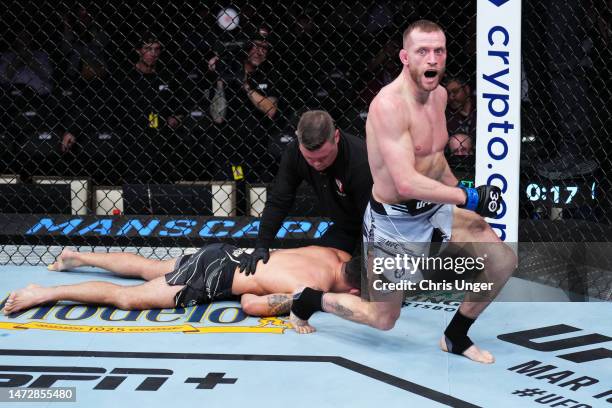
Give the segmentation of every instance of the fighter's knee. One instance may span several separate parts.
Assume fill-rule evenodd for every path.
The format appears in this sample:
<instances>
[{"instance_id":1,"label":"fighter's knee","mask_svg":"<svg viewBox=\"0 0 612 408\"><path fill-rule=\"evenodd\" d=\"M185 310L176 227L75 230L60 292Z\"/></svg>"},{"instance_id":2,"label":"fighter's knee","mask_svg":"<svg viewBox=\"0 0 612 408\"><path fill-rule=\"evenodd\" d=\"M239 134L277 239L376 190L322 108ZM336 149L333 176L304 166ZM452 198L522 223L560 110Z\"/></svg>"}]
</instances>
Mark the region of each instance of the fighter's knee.
<instances>
[{"instance_id":1,"label":"fighter's knee","mask_svg":"<svg viewBox=\"0 0 612 408\"><path fill-rule=\"evenodd\" d=\"M383 313L379 313L373 316L370 321L371 323L370 325L375 328L380 330L387 331L393 329L400 315L400 310L387 311Z\"/></svg>"},{"instance_id":2,"label":"fighter's knee","mask_svg":"<svg viewBox=\"0 0 612 408\"><path fill-rule=\"evenodd\" d=\"M477 236L490 235L490 233L494 233L488 239L495 240L494 236L497 237L487 222L481 217L477 217L470 223L469 228L470 233Z\"/></svg>"},{"instance_id":3,"label":"fighter's knee","mask_svg":"<svg viewBox=\"0 0 612 408\"><path fill-rule=\"evenodd\" d=\"M516 253L511 249L513 248L505 247L504 251L502 256L500 256L500 270L505 274L509 274L513 273L518 266L518 257Z\"/></svg>"},{"instance_id":4,"label":"fighter's knee","mask_svg":"<svg viewBox=\"0 0 612 408\"><path fill-rule=\"evenodd\" d=\"M131 310L135 308L135 303L132 297L129 293L125 288L120 288L115 290L114 296L114 300L112 303L118 308L122 310Z\"/></svg>"},{"instance_id":5,"label":"fighter's knee","mask_svg":"<svg viewBox=\"0 0 612 408\"><path fill-rule=\"evenodd\" d=\"M390 317L384 316L379 316L374 322L373 327L379 330L386 331L393 329L397 320L397 318Z\"/></svg>"}]
</instances>

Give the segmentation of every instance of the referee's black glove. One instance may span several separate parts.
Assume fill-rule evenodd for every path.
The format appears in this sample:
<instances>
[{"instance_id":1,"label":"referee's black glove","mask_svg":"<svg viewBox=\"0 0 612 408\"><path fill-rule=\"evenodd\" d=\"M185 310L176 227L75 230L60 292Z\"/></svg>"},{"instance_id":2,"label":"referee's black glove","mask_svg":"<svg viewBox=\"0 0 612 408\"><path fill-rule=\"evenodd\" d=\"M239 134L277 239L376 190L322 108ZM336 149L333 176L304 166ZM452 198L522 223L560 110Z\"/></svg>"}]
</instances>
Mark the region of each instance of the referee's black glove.
<instances>
[{"instance_id":1,"label":"referee's black glove","mask_svg":"<svg viewBox=\"0 0 612 408\"><path fill-rule=\"evenodd\" d=\"M248 276L255 273L258 261L262 260L265 265L268 261L270 256L268 248L260 247L255 248L253 252L247 256L247 254L243 254L240 264L240 273L244 272L246 276Z\"/></svg>"}]
</instances>

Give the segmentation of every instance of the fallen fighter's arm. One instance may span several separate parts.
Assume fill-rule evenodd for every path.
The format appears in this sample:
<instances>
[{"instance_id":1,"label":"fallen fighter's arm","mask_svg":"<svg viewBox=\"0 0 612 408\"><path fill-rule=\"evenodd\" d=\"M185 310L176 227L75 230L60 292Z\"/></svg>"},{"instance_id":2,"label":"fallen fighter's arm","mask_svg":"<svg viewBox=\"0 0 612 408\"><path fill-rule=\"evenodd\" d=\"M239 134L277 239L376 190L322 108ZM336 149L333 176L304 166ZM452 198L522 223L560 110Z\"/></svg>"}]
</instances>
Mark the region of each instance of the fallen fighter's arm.
<instances>
[{"instance_id":1,"label":"fallen fighter's arm","mask_svg":"<svg viewBox=\"0 0 612 408\"><path fill-rule=\"evenodd\" d=\"M287 315L289 314L292 302L292 295L287 293L275 293L277 294L272 294L260 296L252 294L243 294L241 297L241 305L244 312L249 315L266 317L271 316Z\"/></svg>"},{"instance_id":2,"label":"fallen fighter's arm","mask_svg":"<svg viewBox=\"0 0 612 408\"><path fill-rule=\"evenodd\" d=\"M301 334L312 333L315 329L309 325L308 320L315 311L324 311L354 322L368 325L379 330L390 330L399 316L400 308L393 305L401 303L403 292L395 292L388 295L384 301L371 302L365 301L360 297L349 293L325 293L306 287L303 291L295 294L291 310L290 321L296 331Z\"/></svg>"}]
</instances>

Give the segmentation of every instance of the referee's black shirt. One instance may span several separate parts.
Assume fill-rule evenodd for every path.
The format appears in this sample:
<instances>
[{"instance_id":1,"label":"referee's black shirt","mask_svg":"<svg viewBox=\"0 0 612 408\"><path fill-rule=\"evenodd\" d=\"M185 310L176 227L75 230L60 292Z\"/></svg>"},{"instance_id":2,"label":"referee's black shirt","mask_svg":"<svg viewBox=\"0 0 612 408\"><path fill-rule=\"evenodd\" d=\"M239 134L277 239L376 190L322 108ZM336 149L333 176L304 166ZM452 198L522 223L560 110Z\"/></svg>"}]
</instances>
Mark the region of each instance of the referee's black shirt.
<instances>
[{"instance_id":1,"label":"referee's black shirt","mask_svg":"<svg viewBox=\"0 0 612 408\"><path fill-rule=\"evenodd\" d=\"M339 229L356 240L360 238L363 215L370 196L373 183L368 163L365 140L341 132L338 145L338 154L332 165L320 172L311 167L301 154L297 139L288 145L284 154L271 191L268 195L260 224L257 246L269 248L286 216L292 207L297 189L303 180L310 184L317 195L323 214L332 220L335 228Z\"/></svg>"}]
</instances>

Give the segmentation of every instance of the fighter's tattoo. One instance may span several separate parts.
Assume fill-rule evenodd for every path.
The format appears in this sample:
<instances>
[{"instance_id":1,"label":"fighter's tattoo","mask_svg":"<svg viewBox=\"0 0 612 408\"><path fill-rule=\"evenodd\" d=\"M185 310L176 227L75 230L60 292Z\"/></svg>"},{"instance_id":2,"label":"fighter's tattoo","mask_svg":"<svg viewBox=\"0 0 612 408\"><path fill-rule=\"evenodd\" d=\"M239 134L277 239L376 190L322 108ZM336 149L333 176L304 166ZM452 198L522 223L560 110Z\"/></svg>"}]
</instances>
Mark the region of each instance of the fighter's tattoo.
<instances>
[{"instance_id":1,"label":"fighter's tattoo","mask_svg":"<svg viewBox=\"0 0 612 408\"><path fill-rule=\"evenodd\" d=\"M337 302L331 302L327 301L323 297L324 310L333 313L340 317L349 318L353 316L353 311L350 309L342 305Z\"/></svg>"},{"instance_id":2,"label":"fighter's tattoo","mask_svg":"<svg viewBox=\"0 0 612 408\"><path fill-rule=\"evenodd\" d=\"M268 296L267 301L268 299L268 305L271 309L271 313L274 315L284 315L289 313L292 303L292 299L291 295L275 295L277 294Z\"/></svg>"}]
</instances>

